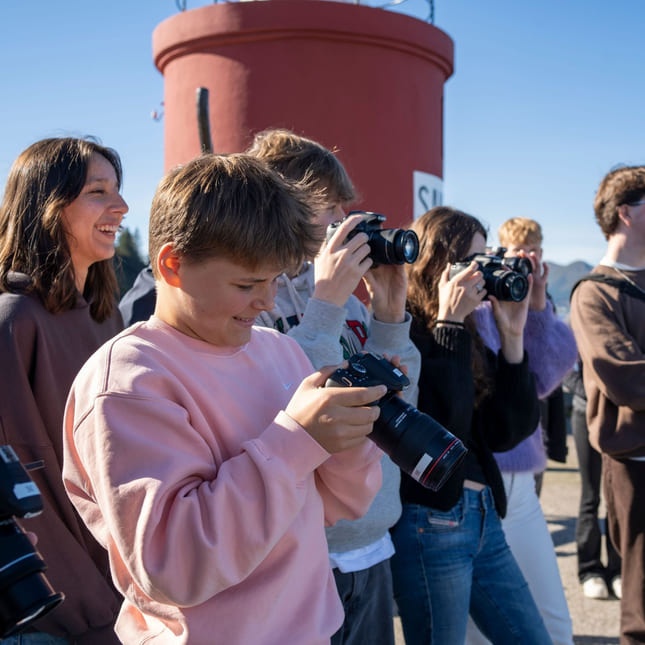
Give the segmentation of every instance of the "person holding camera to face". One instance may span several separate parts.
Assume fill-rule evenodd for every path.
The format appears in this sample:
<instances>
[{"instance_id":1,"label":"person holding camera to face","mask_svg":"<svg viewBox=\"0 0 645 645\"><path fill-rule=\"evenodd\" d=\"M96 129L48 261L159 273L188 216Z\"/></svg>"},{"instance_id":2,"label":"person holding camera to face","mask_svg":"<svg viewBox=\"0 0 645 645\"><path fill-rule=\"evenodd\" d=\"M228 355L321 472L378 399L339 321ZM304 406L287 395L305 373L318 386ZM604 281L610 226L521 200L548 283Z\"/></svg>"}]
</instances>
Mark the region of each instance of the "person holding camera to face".
<instances>
[{"instance_id":1,"label":"person holding camera to face","mask_svg":"<svg viewBox=\"0 0 645 645\"><path fill-rule=\"evenodd\" d=\"M282 331L297 341L316 368L337 363L361 350L397 357L407 369L410 385L402 394L407 403L416 404L420 356L409 336L411 317L405 310L407 279L403 264L385 264L375 267L369 242L371 218L361 215L345 216L345 207L356 199L354 188L343 166L333 153L316 142L283 129L272 129L257 134L249 152L292 181L305 183L321 234L329 238L305 263L279 277L274 309L261 313L257 323ZM332 638L332 645L394 645L392 587L389 560L394 548L388 531L402 512L399 494L400 469L385 455L382 461L383 485L366 515L359 520L339 522L326 530L330 559L346 618L341 628ZM367 285L371 311L352 293L362 281Z\"/></svg>"},{"instance_id":2,"label":"person holding camera to face","mask_svg":"<svg viewBox=\"0 0 645 645\"><path fill-rule=\"evenodd\" d=\"M494 454L502 474L507 500L507 512L501 523L505 537L526 579L554 645L573 645L573 628L560 575L552 539L536 492L535 475L544 471L547 459L543 437L542 427L539 423L535 431L511 450ZM546 397L556 388L575 363L577 350L573 332L564 322L559 320L547 295L548 266L542 262L542 233L540 225L533 220L517 217L504 222L497 233L502 247L495 251L509 267L516 267L534 279L528 300L529 310L523 336L529 367L534 377L538 396ZM476 327L486 346L496 352L500 346L500 337L495 322L491 303L485 301L473 311ZM468 645L489 643L470 620L467 639Z\"/></svg>"},{"instance_id":3,"label":"person holding camera to face","mask_svg":"<svg viewBox=\"0 0 645 645\"><path fill-rule=\"evenodd\" d=\"M474 254L486 254L486 230L477 219L453 208L436 207L421 216L412 226L420 241L419 259L408 267L408 307L413 316L411 336L422 354L418 407L459 438L469 451L456 473L438 492L425 489L404 473L401 480L402 516L391 532L396 550L391 562L395 594L407 645L458 644L465 642L468 613L491 642L545 645L551 641L526 582L506 542L500 521L507 511L504 484L492 452L510 450L536 430L539 410L535 383L524 348L523 335L527 317L532 276L518 278L494 261L490 267L469 258ZM490 300L500 340L499 352L487 348L477 330L472 313L486 297Z\"/></svg>"}]
</instances>

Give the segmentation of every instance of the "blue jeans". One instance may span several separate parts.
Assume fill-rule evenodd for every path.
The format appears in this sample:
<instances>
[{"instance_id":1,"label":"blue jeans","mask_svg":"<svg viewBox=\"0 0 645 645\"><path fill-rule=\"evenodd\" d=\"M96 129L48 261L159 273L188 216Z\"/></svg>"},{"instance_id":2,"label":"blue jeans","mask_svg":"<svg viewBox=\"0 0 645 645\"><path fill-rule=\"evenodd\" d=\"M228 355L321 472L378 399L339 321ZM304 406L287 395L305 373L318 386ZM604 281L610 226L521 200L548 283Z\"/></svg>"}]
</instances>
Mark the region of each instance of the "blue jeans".
<instances>
[{"instance_id":1,"label":"blue jeans","mask_svg":"<svg viewBox=\"0 0 645 645\"><path fill-rule=\"evenodd\" d=\"M56 637L46 633L34 632L32 633L20 633L0 640L0 645L70 645L66 638Z\"/></svg>"},{"instance_id":2,"label":"blue jeans","mask_svg":"<svg viewBox=\"0 0 645 645\"><path fill-rule=\"evenodd\" d=\"M396 551L391 560L394 592L407 645L458 645L464 643L469 612L484 635L493 643L532 645L550 645L551 641L525 580L506 542L490 489L486 487L481 493L465 488L459 503L446 512L419 505L404 504L402 517L391 531Z\"/></svg>"}]
</instances>

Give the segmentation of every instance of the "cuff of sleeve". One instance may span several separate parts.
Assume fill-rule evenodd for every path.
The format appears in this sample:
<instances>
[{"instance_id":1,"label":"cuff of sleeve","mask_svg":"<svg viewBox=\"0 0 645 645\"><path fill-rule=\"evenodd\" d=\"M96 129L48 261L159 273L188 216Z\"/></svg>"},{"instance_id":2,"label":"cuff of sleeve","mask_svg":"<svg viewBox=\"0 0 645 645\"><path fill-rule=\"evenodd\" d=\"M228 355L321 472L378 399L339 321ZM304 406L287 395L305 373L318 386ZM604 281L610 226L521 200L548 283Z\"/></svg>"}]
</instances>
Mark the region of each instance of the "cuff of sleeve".
<instances>
[{"instance_id":1,"label":"cuff of sleeve","mask_svg":"<svg viewBox=\"0 0 645 645\"><path fill-rule=\"evenodd\" d=\"M370 338L370 344L374 346L387 348L387 352L391 355L399 355L406 350L410 342L410 329L412 318L409 312L405 312L405 317L403 322L399 323L386 323L378 320L371 315L369 334Z\"/></svg>"},{"instance_id":2,"label":"cuff of sleeve","mask_svg":"<svg viewBox=\"0 0 645 645\"><path fill-rule=\"evenodd\" d=\"M463 328L449 325L437 326L432 329L432 333L435 341L441 349L440 355L456 357L462 359L470 359L471 349L471 336L469 332Z\"/></svg>"},{"instance_id":3,"label":"cuff of sleeve","mask_svg":"<svg viewBox=\"0 0 645 645\"><path fill-rule=\"evenodd\" d=\"M267 460L274 459L279 459L287 464L298 480L303 480L330 457L329 453L299 424L283 411L280 411L271 425L256 442L260 450Z\"/></svg>"},{"instance_id":4,"label":"cuff of sleeve","mask_svg":"<svg viewBox=\"0 0 645 645\"><path fill-rule=\"evenodd\" d=\"M509 397L514 396L514 391L522 392L526 385L526 379L530 374L528 364L528 356L525 349L521 363L508 363L501 350L497 354L498 360L498 375L497 386L503 388L504 391L508 392Z\"/></svg>"}]
</instances>

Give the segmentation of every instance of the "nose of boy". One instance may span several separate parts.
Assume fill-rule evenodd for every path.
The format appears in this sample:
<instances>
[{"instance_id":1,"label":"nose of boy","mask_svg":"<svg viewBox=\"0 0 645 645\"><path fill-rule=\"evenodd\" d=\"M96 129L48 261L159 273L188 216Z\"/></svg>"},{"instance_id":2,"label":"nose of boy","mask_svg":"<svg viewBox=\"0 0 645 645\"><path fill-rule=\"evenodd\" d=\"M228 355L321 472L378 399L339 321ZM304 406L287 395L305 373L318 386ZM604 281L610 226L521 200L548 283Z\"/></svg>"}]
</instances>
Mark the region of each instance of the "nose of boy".
<instances>
[{"instance_id":1,"label":"nose of boy","mask_svg":"<svg viewBox=\"0 0 645 645\"><path fill-rule=\"evenodd\" d=\"M277 283L273 281L267 285L258 296L252 305L259 311L268 311L274 309L274 301L277 290Z\"/></svg>"}]
</instances>

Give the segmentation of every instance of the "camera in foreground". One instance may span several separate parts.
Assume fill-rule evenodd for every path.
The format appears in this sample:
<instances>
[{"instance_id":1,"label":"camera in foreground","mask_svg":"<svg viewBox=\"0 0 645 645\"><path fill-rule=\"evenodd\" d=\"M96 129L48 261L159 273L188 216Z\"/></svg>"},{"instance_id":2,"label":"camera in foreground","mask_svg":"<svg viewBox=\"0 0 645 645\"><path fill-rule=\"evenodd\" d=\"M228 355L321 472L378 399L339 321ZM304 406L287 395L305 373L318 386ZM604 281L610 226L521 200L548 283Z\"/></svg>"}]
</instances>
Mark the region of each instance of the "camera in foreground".
<instances>
[{"instance_id":1,"label":"camera in foreground","mask_svg":"<svg viewBox=\"0 0 645 645\"><path fill-rule=\"evenodd\" d=\"M43 508L40 493L11 447L3 444L0 448L0 639L20 631L58 605L65 597L60 593L55 593L43 573L47 567L27 536L15 521L14 517L29 518L39 514Z\"/></svg>"},{"instance_id":2,"label":"camera in foreground","mask_svg":"<svg viewBox=\"0 0 645 645\"><path fill-rule=\"evenodd\" d=\"M466 455L467 450L462 442L431 417L421 412L398 396L399 392L410 384L404 373L387 360L371 353L352 355L347 368L337 369L326 382L326 386L365 387L382 384L388 387L387 393L373 404L380 406L380 415L374 424L373 430L368 436L406 473L426 488L435 491L439 490Z\"/></svg>"},{"instance_id":3,"label":"camera in foreground","mask_svg":"<svg viewBox=\"0 0 645 645\"><path fill-rule=\"evenodd\" d=\"M419 251L419 241L415 232L411 230L399 229L382 229L381 225L387 218L383 215L378 213L362 211L351 211L348 216L361 215L362 219L346 238L350 239L360 232L368 234L368 244L370 248L370 257L373 262L373 266L412 263L417 259ZM334 222L327 228L327 242L333 235L341 222Z\"/></svg>"},{"instance_id":4,"label":"camera in foreground","mask_svg":"<svg viewBox=\"0 0 645 645\"><path fill-rule=\"evenodd\" d=\"M524 273L525 263L514 263L520 270L515 270L509 266L507 259L494 254L473 254L463 261L452 264L449 273L450 279L468 267L472 261L476 261L483 276L487 293L485 299L491 294L501 301L511 301L520 302L528 295L528 273ZM527 260L519 257L513 260Z\"/></svg>"}]
</instances>

